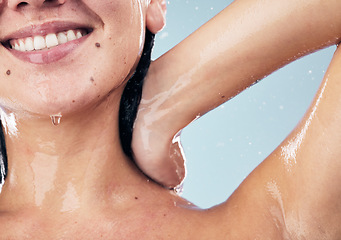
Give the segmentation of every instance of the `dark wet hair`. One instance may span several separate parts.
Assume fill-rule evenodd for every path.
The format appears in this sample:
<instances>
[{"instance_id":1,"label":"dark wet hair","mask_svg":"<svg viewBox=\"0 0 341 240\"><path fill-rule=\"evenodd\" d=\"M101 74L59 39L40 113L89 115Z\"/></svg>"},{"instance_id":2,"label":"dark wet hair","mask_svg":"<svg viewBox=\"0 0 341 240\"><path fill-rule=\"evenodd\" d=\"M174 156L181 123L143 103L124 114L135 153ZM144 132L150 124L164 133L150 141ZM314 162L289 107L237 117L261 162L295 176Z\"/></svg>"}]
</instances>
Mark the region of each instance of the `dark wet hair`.
<instances>
[{"instance_id":1,"label":"dark wet hair","mask_svg":"<svg viewBox=\"0 0 341 240\"><path fill-rule=\"evenodd\" d=\"M3 184L6 177L7 172L8 168L7 159L7 153L5 143L4 132L3 134L1 119L0 122L0 158L0 184Z\"/></svg>"},{"instance_id":2,"label":"dark wet hair","mask_svg":"<svg viewBox=\"0 0 341 240\"><path fill-rule=\"evenodd\" d=\"M132 138L133 126L136 116L138 107L141 99L143 82L149 68L151 60L151 54L154 43L155 35L148 30L146 30L146 34L144 47L142 55L135 72L131 78L128 81L122 95L120 104L119 115L119 131L122 147L125 154L131 158L132 158L131 142ZM4 134L0 124L0 184L3 184L7 174L8 168L7 155ZM0 122L1 125L1 119Z\"/></svg>"},{"instance_id":3,"label":"dark wet hair","mask_svg":"<svg viewBox=\"0 0 341 240\"><path fill-rule=\"evenodd\" d=\"M142 93L143 82L146 75L148 71L151 61L151 54L154 43L155 34L151 33L147 28L144 47L142 55L138 65L134 74L128 81L123 93L121 99L119 114L119 129L121 142L124 153L129 157L132 158L132 153L131 146L133 127L137 112L138 107L141 99Z\"/></svg>"}]
</instances>

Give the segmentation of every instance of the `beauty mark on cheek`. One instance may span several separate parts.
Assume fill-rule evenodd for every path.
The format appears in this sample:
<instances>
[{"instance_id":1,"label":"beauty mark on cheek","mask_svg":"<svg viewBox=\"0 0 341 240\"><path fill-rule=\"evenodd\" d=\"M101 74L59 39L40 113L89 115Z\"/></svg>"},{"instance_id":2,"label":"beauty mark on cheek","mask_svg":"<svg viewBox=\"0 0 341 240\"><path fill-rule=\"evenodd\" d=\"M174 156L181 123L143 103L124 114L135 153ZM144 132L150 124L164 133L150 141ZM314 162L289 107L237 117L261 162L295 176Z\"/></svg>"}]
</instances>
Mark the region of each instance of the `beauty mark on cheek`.
<instances>
[{"instance_id":1,"label":"beauty mark on cheek","mask_svg":"<svg viewBox=\"0 0 341 240\"><path fill-rule=\"evenodd\" d=\"M98 43L95 43L95 45L98 49L99 48L101 47L100 43L96 42Z\"/></svg>"},{"instance_id":2,"label":"beauty mark on cheek","mask_svg":"<svg viewBox=\"0 0 341 240\"><path fill-rule=\"evenodd\" d=\"M93 83L96 87L95 79L92 77L90 77L90 79L91 83Z\"/></svg>"},{"instance_id":3,"label":"beauty mark on cheek","mask_svg":"<svg viewBox=\"0 0 341 240\"><path fill-rule=\"evenodd\" d=\"M6 73L8 76L11 74L11 70L7 70Z\"/></svg>"}]
</instances>

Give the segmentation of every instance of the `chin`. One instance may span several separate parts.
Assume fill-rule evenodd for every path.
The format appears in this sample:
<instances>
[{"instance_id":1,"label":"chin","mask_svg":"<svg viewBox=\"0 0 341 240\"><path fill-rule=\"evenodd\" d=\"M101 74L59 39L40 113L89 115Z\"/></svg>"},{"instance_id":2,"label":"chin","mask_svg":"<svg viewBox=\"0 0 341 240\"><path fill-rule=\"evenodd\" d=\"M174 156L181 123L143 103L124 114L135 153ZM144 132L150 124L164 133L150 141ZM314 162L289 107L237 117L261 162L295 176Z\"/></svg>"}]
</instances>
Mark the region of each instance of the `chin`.
<instances>
[{"instance_id":1,"label":"chin","mask_svg":"<svg viewBox=\"0 0 341 240\"><path fill-rule=\"evenodd\" d=\"M21 71L13 68L11 76L11 85L4 83L6 90L3 91L2 98L11 98L2 105L19 113L28 113L33 116L46 117L53 115L61 115L65 116L75 114L80 114L90 109L98 106L110 96L115 96L112 105L118 105L123 89L124 84L138 61L139 57L138 52L138 46L123 54L115 50L104 52L96 57L90 58L87 53L82 52L67 61L67 59L59 61L53 64L28 66L23 65ZM100 46L107 46L104 43ZM123 62L122 59L128 59ZM78 59L82 60L76 61Z\"/></svg>"}]
</instances>

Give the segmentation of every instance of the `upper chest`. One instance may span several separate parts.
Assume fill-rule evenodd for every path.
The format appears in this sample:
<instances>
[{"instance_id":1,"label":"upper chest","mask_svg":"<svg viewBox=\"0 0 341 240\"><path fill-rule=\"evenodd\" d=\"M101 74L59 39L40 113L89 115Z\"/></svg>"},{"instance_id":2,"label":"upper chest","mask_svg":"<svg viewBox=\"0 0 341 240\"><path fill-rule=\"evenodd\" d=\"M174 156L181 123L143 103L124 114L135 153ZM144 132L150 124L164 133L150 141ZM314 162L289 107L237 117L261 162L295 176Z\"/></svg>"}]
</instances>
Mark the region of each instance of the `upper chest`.
<instances>
[{"instance_id":1,"label":"upper chest","mask_svg":"<svg viewBox=\"0 0 341 240\"><path fill-rule=\"evenodd\" d=\"M46 218L34 216L0 217L0 239L22 240L27 239L55 239L70 239L74 240L81 239L104 239L108 240L113 239L123 239L127 240L132 239L147 240L158 239L206 239L205 234L214 230L207 221L205 214L197 211L163 208L148 208L144 209L132 209L120 212L115 214L109 211L107 213L82 215L64 218L59 216Z\"/></svg>"}]
</instances>

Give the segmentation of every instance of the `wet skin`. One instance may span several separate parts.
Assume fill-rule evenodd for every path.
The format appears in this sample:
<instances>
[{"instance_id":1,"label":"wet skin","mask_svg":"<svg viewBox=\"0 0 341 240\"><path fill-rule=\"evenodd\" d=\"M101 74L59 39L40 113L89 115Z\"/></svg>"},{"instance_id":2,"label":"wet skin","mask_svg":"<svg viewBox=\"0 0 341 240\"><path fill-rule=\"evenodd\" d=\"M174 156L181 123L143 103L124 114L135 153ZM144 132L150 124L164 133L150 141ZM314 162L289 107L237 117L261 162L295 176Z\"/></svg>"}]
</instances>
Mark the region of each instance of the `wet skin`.
<instances>
[{"instance_id":1,"label":"wet skin","mask_svg":"<svg viewBox=\"0 0 341 240\"><path fill-rule=\"evenodd\" d=\"M25 38L29 34L47 33L65 28L61 22L67 22L67 27L88 29L88 34L81 40L69 43L71 50L62 46L45 50L54 56L64 55L61 59L42 57L43 62L37 63L29 60L32 53L14 53L5 43L0 49L0 72L4 73L0 81L0 96L9 168L8 175L0 196L0 230L2 239L56 239L276 239L339 239L341 211L339 203L341 192L335 184L340 178L340 123L341 112L339 95L340 91L341 59L340 50L336 53L315 100L304 119L288 138L249 176L225 203L207 210L198 209L172 192L152 182L123 154L118 136L118 109L124 81L128 78L139 57L148 1L108 0L99 2L90 0L78 1L45 1L31 0L23 4L19 1L1 1L0 26L0 40L6 42L9 37ZM310 51L318 48L319 44L329 45L338 39L338 28L330 27L328 36L315 39L308 43ZM274 66L269 63L263 68L246 68L259 74L275 70L286 55L276 54L279 58ZM239 14L250 1L240 1L229 12ZM49 116L62 115L61 123L54 127ZM150 77L154 75L156 65L162 70L165 57L153 65ZM247 54L238 58L246 65L250 56L257 58L258 54L251 55ZM233 93L241 89L237 83L225 91ZM168 55L168 61L180 56L178 49L172 55ZM337 1L330 1L336 5L329 10L328 17L339 6ZM301 47L293 44L291 54ZM207 105L217 104L216 100L208 100ZM37 30L26 30L33 23ZM190 40L176 49L188 46ZM327 150L320 150L323 144L328 146ZM183 71L183 64L174 70ZM237 80L242 76L234 73ZM18 54L29 54L21 58ZM216 23L220 26L221 16ZM318 29L324 30L323 23ZM260 38L254 44L262 42ZM267 52L273 54L272 48ZM266 53L262 47L261 52Z\"/></svg>"},{"instance_id":2,"label":"wet skin","mask_svg":"<svg viewBox=\"0 0 341 240\"><path fill-rule=\"evenodd\" d=\"M69 199L69 209L63 211L58 204L43 208L35 204L28 206L23 204L12 210L13 206L4 195L1 199L1 230L3 239L45 239L45 235L53 239L170 239L253 239L254 237L274 239L294 239L304 236L308 239L338 239L340 233L339 224L341 218L338 200L341 196L340 189L332 182L341 177L338 170L341 164L337 159L341 156L341 152L335 143L340 141L338 120L341 116L339 93L341 86L339 81L340 77L341 52L338 50L316 96L304 119L291 134L242 184L225 204L206 210L198 209L169 191L161 188L148 180L131 167L140 178L135 184L113 185L106 188L107 194L99 190L97 185L89 188L102 193L86 202L78 202L74 199ZM330 146L330 151L320 151L321 143ZM311 185L299 184L310 181ZM75 198L83 198L76 194Z\"/></svg>"}]
</instances>

